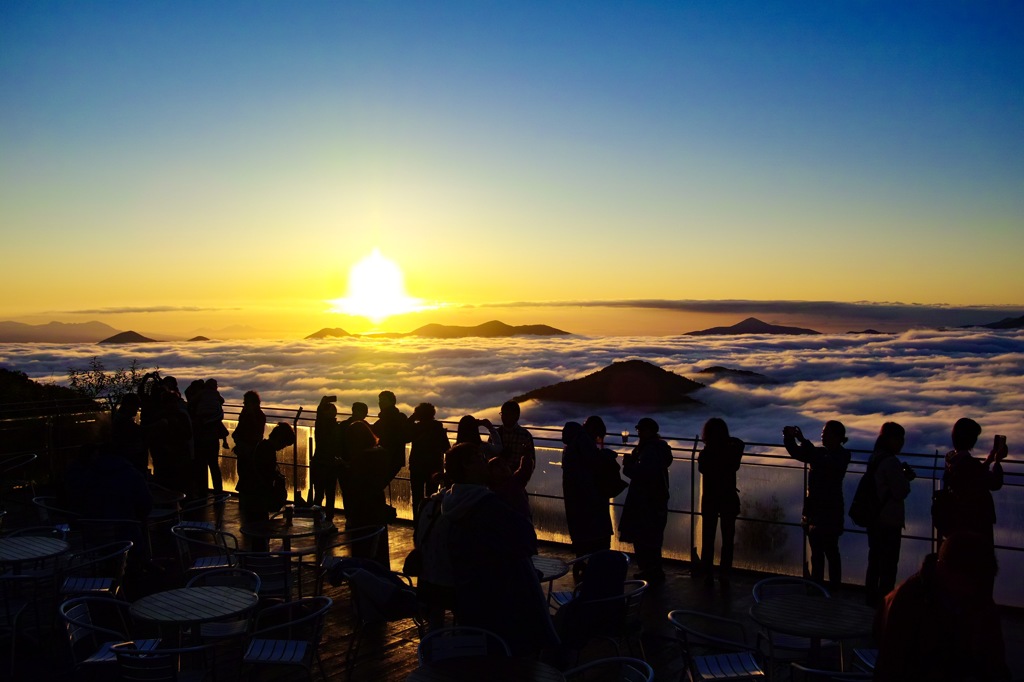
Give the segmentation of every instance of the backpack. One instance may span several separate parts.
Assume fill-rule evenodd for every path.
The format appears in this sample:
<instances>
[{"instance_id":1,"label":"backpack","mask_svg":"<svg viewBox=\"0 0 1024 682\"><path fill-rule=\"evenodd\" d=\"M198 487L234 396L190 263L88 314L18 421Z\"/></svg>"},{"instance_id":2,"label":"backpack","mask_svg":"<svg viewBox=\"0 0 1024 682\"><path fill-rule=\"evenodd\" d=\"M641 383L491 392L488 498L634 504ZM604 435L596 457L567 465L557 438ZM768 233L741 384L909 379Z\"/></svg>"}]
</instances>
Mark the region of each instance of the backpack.
<instances>
[{"instance_id":1,"label":"backpack","mask_svg":"<svg viewBox=\"0 0 1024 682\"><path fill-rule=\"evenodd\" d=\"M877 491L876 478L876 470L880 459L869 463L866 471L859 482L849 509L849 516L855 525L866 528L876 522L880 514L882 503Z\"/></svg>"}]
</instances>

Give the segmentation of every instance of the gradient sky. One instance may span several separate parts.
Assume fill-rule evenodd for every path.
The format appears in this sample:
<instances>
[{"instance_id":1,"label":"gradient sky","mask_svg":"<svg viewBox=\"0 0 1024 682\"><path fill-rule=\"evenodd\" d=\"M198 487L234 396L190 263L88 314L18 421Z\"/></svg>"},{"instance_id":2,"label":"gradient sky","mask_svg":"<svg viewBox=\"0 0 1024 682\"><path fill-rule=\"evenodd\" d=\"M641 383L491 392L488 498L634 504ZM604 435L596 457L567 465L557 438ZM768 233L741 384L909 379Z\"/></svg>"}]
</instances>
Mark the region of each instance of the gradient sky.
<instances>
[{"instance_id":1,"label":"gradient sky","mask_svg":"<svg viewBox=\"0 0 1024 682\"><path fill-rule=\"evenodd\" d=\"M0 318L29 321L101 319L121 328L184 330L240 324L298 334L329 326L369 329L367 321L328 313L327 300L344 296L349 268L376 247L402 267L411 296L452 305L519 301L687 299L874 301L1013 306L1024 299L1024 4L1017 2L420 2L9 2L0 3L0 236L2 251ZM447 308L425 318L475 323L494 318L559 324L558 308L524 318ZM623 316L622 309L591 309L588 315Z\"/></svg>"}]
</instances>

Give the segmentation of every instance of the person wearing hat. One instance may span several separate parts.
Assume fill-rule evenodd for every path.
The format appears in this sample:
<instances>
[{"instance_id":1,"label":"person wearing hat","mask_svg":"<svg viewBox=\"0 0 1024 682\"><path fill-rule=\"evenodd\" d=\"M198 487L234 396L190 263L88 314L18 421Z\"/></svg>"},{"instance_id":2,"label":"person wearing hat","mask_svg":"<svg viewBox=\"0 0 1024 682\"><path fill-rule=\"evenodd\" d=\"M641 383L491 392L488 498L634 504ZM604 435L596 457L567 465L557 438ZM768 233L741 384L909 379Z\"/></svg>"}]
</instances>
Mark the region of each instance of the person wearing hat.
<instances>
[{"instance_id":1,"label":"person wearing hat","mask_svg":"<svg viewBox=\"0 0 1024 682\"><path fill-rule=\"evenodd\" d=\"M636 578L656 583L664 580L665 575L662 566L662 550L664 531L667 522L669 491L668 469L672 462L671 448L659 435L659 426L655 420L646 417L639 420L636 426L638 443L631 453L623 457L623 472L630 480L629 486L619 526L619 536L621 541L632 543L639 571L635 574Z\"/></svg>"}]
</instances>

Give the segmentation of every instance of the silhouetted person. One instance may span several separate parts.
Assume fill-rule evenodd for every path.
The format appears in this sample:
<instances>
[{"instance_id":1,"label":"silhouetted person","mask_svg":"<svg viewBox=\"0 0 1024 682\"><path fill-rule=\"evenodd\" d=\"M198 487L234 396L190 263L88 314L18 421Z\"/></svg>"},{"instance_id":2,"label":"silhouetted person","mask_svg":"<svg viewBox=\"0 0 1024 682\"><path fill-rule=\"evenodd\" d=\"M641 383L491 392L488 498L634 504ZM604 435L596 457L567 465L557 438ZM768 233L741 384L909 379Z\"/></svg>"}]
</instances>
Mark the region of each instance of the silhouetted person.
<instances>
[{"instance_id":1,"label":"silhouetted person","mask_svg":"<svg viewBox=\"0 0 1024 682\"><path fill-rule=\"evenodd\" d=\"M659 426L655 420L644 416L637 423L638 443L631 453L623 456L623 472L630 480L619 526L619 536L622 541L632 543L639 571L636 578L653 582L663 581L662 554L664 531L667 522L669 491L668 469L672 462L671 448L659 435Z\"/></svg>"},{"instance_id":2,"label":"silhouetted person","mask_svg":"<svg viewBox=\"0 0 1024 682\"><path fill-rule=\"evenodd\" d=\"M1003 681L1012 679L1007 664L999 614L988 587L993 582L996 572L995 556L989 551L987 539L977 534L960 532L952 535L943 543L938 553L927 556L921 570L910 577L886 597L878 622L879 649L874 679L883 682L902 682L906 680L926 680L930 682Z\"/></svg>"},{"instance_id":3,"label":"silhouetted person","mask_svg":"<svg viewBox=\"0 0 1024 682\"><path fill-rule=\"evenodd\" d=\"M499 438L498 445L501 451L500 455L512 470L519 469L521 460L525 457L529 461L531 473L535 468L536 455L533 438L529 431L518 424L521 414L521 409L519 404L512 399L502 404L500 414L502 424L495 429Z\"/></svg>"},{"instance_id":4,"label":"silhouetted person","mask_svg":"<svg viewBox=\"0 0 1024 682\"><path fill-rule=\"evenodd\" d=\"M352 403L350 416L338 423L337 429L338 439L338 453L335 459L335 472L337 477L338 487L342 497L342 501L339 505L336 497L335 508L344 507L347 515L348 506L347 499L348 489L351 483L350 469L351 471L348 429L354 423L365 423L368 415L368 404L358 401ZM371 445L364 445L366 432L360 428L353 438L359 441L354 447L363 448L376 446L376 439ZM373 435L371 427L369 435ZM364 437L361 441L360 436Z\"/></svg>"},{"instance_id":5,"label":"silhouetted person","mask_svg":"<svg viewBox=\"0 0 1024 682\"><path fill-rule=\"evenodd\" d=\"M951 436L954 449L945 456L945 468L942 483L951 494L953 511L947 533L951 535L957 532L971 532L985 538L994 551L994 525L996 521L995 508L992 491L999 490L1003 484L1003 470L1000 462L1007 456L1007 446L1005 438L998 438L984 462L972 456L971 451L976 445L982 430L980 425L972 419L961 418L954 425Z\"/></svg>"},{"instance_id":6,"label":"silhouetted person","mask_svg":"<svg viewBox=\"0 0 1024 682\"><path fill-rule=\"evenodd\" d=\"M612 528L608 498L604 495L601 484L601 477L605 454L599 444L603 444L606 428L600 417L589 417L583 426L576 422L568 422L562 430L562 441L565 445L562 452L562 487L567 527L575 556L579 557L604 549L610 549ZM582 562L573 565L574 579L579 580L584 572Z\"/></svg>"},{"instance_id":7,"label":"silhouetted person","mask_svg":"<svg viewBox=\"0 0 1024 682\"><path fill-rule=\"evenodd\" d=\"M263 440L266 422L266 417L261 408L261 402L259 394L253 390L249 390L243 396L243 406L239 414L238 422L231 436L235 444L233 451L237 456L252 451Z\"/></svg>"},{"instance_id":8,"label":"silhouetted person","mask_svg":"<svg viewBox=\"0 0 1024 682\"><path fill-rule=\"evenodd\" d=\"M342 441L341 429L337 421L336 396L322 396L317 409L314 430L314 452L310 462L311 493L308 502L312 505L322 505L327 518L333 521L335 513L335 502L337 483L336 461L340 459L342 448Z\"/></svg>"},{"instance_id":9,"label":"silhouetted person","mask_svg":"<svg viewBox=\"0 0 1024 682\"><path fill-rule=\"evenodd\" d=\"M442 474L444 454L451 446L446 430L443 424L435 419L436 411L431 403L421 403L415 408L411 418L409 468L411 488L411 497L414 519L418 518L422 503L439 489L436 479Z\"/></svg>"},{"instance_id":10,"label":"silhouetted person","mask_svg":"<svg viewBox=\"0 0 1024 682\"><path fill-rule=\"evenodd\" d=\"M529 656L557 643L543 591L531 562L536 535L530 521L507 506L486 487L487 465L479 448L460 442L445 455L445 471L454 483L442 499L442 516L449 525L448 540L455 591L455 615L460 625L481 627L495 632L507 642L514 656Z\"/></svg>"},{"instance_id":11,"label":"silhouetted person","mask_svg":"<svg viewBox=\"0 0 1024 682\"><path fill-rule=\"evenodd\" d=\"M829 588L834 591L842 586L842 568L839 538L843 533L845 521L845 505L843 495L843 482L851 457L844 445L847 441L845 427L840 421L827 421L821 433L822 447L815 447L813 443L804 437L799 427L787 427L783 429L784 444L791 457L809 465L806 494L804 499L802 523L806 531L811 553L811 578L820 584L824 582L825 560L829 568Z\"/></svg>"},{"instance_id":12,"label":"silhouetted person","mask_svg":"<svg viewBox=\"0 0 1024 682\"><path fill-rule=\"evenodd\" d=\"M221 443L226 441L228 432L223 422L224 416L223 406L224 400L219 392L217 381L212 378L202 382L189 403L193 423L197 465L198 486L205 491L207 487L207 470L213 487L216 492L223 492L222 476L219 461Z\"/></svg>"},{"instance_id":13,"label":"silhouetted person","mask_svg":"<svg viewBox=\"0 0 1024 682\"><path fill-rule=\"evenodd\" d=\"M374 559L386 568L390 566L389 542L387 525L393 518L393 509L387 502L385 490L394 475L392 453L377 445L377 439L371 427L364 421L354 421L348 425L345 432L347 457L349 465L347 486L345 492L346 530L370 526L385 526L384 532L379 538L376 555L369 556L366 547L354 547L354 554Z\"/></svg>"},{"instance_id":14,"label":"silhouetted person","mask_svg":"<svg viewBox=\"0 0 1024 682\"><path fill-rule=\"evenodd\" d=\"M392 473L388 478L389 482L406 465L405 445L410 441L410 424L407 416L398 409L396 398L393 392L385 390L380 392L378 399L378 403L380 411L377 421L373 423L373 430L379 441L379 445L387 452L389 463L389 469Z\"/></svg>"},{"instance_id":15,"label":"silhouetted person","mask_svg":"<svg viewBox=\"0 0 1024 682\"><path fill-rule=\"evenodd\" d=\"M292 427L287 422L280 422L271 431L267 438L261 441L253 451L239 455L238 464L238 482L236 487L239 497L239 510L243 523L264 521L280 508L274 493L275 478L280 476L277 460L277 452L294 444L296 440ZM253 549L266 550L266 541L258 543L253 542Z\"/></svg>"},{"instance_id":16,"label":"silhouetted person","mask_svg":"<svg viewBox=\"0 0 1024 682\"><path fill-rule=\"evenodd\" d=\"M187 406L176 390L176 382L173 377L164 377L162 383L165 389L157 394L157 419L147 426L147 435L154 466L154 478L159 485L194 497L197 492L196 488L194 442L192 425Z\"/></svg>"},{"instance_id":17,"label":"silhouetted person","mask_svg":"<svg viewBox=\"0 0 1024 682\"><path fill-rule=\"evenodd\" d=\"M113 452L123 457L135 468L142 474L148 473L149 455L145 437L142 427L135 421L141 405L140 397L135 394L127 394L122 397L118 407L112 419L112 445Z\"/></svg>"},{"instance_id":18,"label":"silhouetted person","mask_svg":"<svg viewBox=\"0 0 1024 682\"><path fill-rule=\"evenodd\" d=\"M722 537L719 568L719 580L723 586L728 586L733 561L736 518L741 510L736 478L745 446L743 441L730 435L726 422L720 418L715 417L707 420L703 427L701 438L706 445L698 456L698 468L702 478L701 491L702 544L699 573L703 573L706 584L713 585L715 544L717 525L721 525Z\"/></svg>"},{"instance_id":19,"label":"silhouetted person","mask_svg":"<svg viewBox=\"0 0 1024 682\"><path fill-rule=\"evenodd\" d=\"M905 429L895 422L886 422L882 426L869 461L869 467L873 465L875 469L875 488L881 504L879 516L875 522L868 525L867 530L869 551L865 582L866 602L869 606L878 606L895 585L901 546L901 535L905 522L905 509L904 502L910 491L910 483L916 476L912 468L899 460L897 456L901 451L905 441Z\"/></svg>"},{"instance_id":20,"label":"silhouetted person","mask_svg":"<svg viewBox=\"0 0 1024 682\"><path fill-rule=\"evenodd\" d=\"M532 473L529 462L524 456L516 470L510 470L506 461L500 457L496 456L487 460L488 470L487 485L499 498L513 509L527 518L532 519L531 514L528 495L525 489L526 484Z\"/></svg>"}]
</instances>

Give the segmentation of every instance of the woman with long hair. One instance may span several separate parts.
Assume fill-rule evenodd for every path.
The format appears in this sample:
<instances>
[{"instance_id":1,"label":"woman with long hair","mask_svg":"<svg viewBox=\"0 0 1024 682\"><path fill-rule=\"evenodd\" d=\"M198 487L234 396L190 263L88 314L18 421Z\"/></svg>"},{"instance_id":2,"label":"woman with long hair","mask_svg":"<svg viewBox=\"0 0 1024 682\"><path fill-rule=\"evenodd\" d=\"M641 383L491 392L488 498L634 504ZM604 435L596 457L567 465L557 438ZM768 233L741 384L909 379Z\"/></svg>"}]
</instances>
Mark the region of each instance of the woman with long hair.
<instances>
[{"instance_id":1,"label":"woman with long hair","mask_svg":"<svg viewBox=\"0 0 1024 682\"><path fill-rule=\"evenodd\" d=\"M698 456L698 468L702 478L701 507L702 530L701 571L704 575L706 584L713 584L713 566L717 526L721 523L722 539L718 578L723 586L727 586L732 565L736 522L740 509L740 503L736 479L745 445L742 440L731 436L727 424L723 419L715 417L708 420L703 427L702 436L705 446Z\"/></svg>"},{"instance_id":2,"label":"woman with long hair","mask_svg":"<svg viewBox=\"0 0 1024 682\"><path fill-rule=\"evenodd\" d=\"M901 544L901 536L905 521L905 510L904 501L910 493L910 483L916 476L912 468L899 460L897 456L902 450L905 440L905 429L897 422L885 422L881 428L867 466L873 471L875 488L880 504L878 517L867 526L868 546L868 561L865 581L866 603L870 606L878 606L889 592L895 587Z\"/></svg>"}]
</instances>

